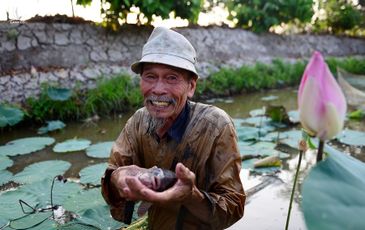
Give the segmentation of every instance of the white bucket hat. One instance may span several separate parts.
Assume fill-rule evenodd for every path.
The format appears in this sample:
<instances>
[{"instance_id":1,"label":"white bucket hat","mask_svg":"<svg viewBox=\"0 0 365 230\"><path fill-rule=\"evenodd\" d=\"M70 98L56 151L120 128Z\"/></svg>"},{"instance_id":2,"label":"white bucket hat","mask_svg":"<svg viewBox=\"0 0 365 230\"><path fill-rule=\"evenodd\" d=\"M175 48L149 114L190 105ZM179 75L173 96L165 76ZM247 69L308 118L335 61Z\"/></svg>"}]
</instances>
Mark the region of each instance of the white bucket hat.
<instances>
[{"instance_id":1,"label":"white bucket hat","mask_svg":"<svg viewBox=\"0 0 365 230\"><path fill-rule=\"evenodd\" d=\"M141 60L132 64L131 67L132 71L140 75L141 71L142 63L155 63L164 64L184 69L189 71L195 74L198 79L198 75L195 67L196 61L196 52L194 48L188 40L182 35L170 29L162 27L156 27L152 32L147 42L143 47Z\"/></svg>"}]
</instances>

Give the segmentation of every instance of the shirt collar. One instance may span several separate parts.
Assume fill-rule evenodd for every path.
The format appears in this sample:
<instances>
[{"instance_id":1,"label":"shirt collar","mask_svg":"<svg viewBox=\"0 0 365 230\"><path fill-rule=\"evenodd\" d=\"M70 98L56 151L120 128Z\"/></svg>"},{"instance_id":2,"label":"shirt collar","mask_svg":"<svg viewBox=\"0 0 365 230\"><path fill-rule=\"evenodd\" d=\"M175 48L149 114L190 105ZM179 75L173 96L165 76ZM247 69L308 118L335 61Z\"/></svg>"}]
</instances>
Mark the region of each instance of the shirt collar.
<instances>
[{"instance_id":1,"label":"shirt collar","mask_svg":"<svg viewBox=\"0 0 365 230\"><path fill-rule=\"evenodd\" d=\"M168 136L173 139L178 143L180 142L185 131L188 121L190 110L190 108L187 102L184 108L177 118L174 122L173 124L167 132Z\"/></svg>"}]
</instances>

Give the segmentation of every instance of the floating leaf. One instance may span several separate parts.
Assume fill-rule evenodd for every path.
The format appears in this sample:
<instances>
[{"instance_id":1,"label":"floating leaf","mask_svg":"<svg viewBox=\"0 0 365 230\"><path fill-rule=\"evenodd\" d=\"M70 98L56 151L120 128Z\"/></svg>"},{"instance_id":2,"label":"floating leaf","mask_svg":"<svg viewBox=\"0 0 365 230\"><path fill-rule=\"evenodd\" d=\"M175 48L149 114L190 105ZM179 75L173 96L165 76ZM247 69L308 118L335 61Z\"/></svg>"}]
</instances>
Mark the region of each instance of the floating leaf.
<instances>
[{"instance_id":1,"label":"floating leaf","mask_svg":"<svg viewBox=\"0 0 365 230\"><path fill-rule=\"evenodd\" d=\"M297 110L293 110L288 112L289 119L292 123L296 124L294 123L299 123L300 121L299 115L299 111Z\"/></svg>"},{"instance_id":2,"label":"floating leaf","mask_svg":"<svg viewBox=\"0 0 365 230\"><path fill-rule=\"evenodd\" d=\"M249 113L251 117L262 116L266 115L265 114L265 110L266 111L265 107L261 109L259 109L251 110Z\"/></svg>"},{"instance_id":3,"label":"floating leaf","mask_svg":"<svg viewBox=\"0 0 365 230\"><path fill-rule=\"evenodd\" d=\"M7 183L12 180L13 175L12 173L6 170L0 170L0 186Z\"/></svg>"},{"instance_id":4,"label":"floating leaf","mask_svg":"<svg viewBox=\"0 0 365 230\"><path fill-rule=\"evenodd\" d=\"M263 97L260 99L263 101L272 101L278 99L278 96L270 95L269 96Z\"/></svg>"},{"instance_id":5,"label":"floating leaf","mask_svg":"<svg viewBox=\"0 0 365 230\"><path fill-rule=\"evenodd\" d=\"M37 212L33 214L25 216L26 217L16 220L12 221L10 225L10 229L27 229L32 226L35 226L30 229L34 230L55 229L57 225L52 219L51 221L52 214L51 210L47 212Z\"/></svg>"},{"instance_id":6,"label":"floating leaf","mask_svg":"<svg viewBox=\"0 0 365 230\"><path fill-rule=\"evenodd\" d=\"M38 200L36 196L34 195L23 192L20 192L16 190L14 191L9 191L1 194L0 197L0 210L2 210L0 213L0 222L4 222L4 221L8 222L10 219L14 219L25 215L22 210L20 205L19 202L20 199L24 201L32 207L34 207L38 204ZM32 211L30 208L24 205L25 211Z\"/></svg>"},{"instance_id":7,"label":"floating leaf","mask_svg":"<svg viewBox=\"0 0 365 230\"><path fill-rule=\"evenodd\" d=\"M63 175L64 173L71 165L70 163L66 161L56 160L52 160L48 161L45 161L32 164L24 168L24 170L16 174L13 179L16 182L27 184L28 183L33 183L37 181L40 181L47 178L52 179L57 175Z\"/></svg>"},{"instance_id":8,"label":"floating leaf","mask_svg":"<svg viewBox=\"0 0 365 230\"><path fill-rule=\"evenodd\" d=\"M45 207L51 204L50 200L50 196L52 181L53 178L49 178L22 186L19 191L23 192L36 195L41 206ZM53 200L53 205L62 205L67 198L83 189L79 184L71 182L66 182L55 180L53 190L52 196Z\"/></svg>"},{"instance_id":9,"label":"floating leaf","mask_svg":"<svg viewBox=\"0 0 365 230\"><path fill-rule=\"evenodd\" d=\"M245 119L243 119L241 124L248 124L263 127L261 126L270 125L269 122L271 122L271 118L269 118L265 116L258 116L256 117L252 117Z\"/></svg>"},{"instance_id":10,"label":"floating leaf","mask_svg":"<svg viewBox=\"0 0 365 230\"><path fill-rule=\"evenodd\" d=\"M258 140L260 136L264 136L266 134L262 134L262 132L260 132L260 129L254 127L250 127L246 126L247 127L242 126L237 128L236 127L236 131L239 139L241 141Z\"/></svg>"},{"instance_id":11,"label":"floating leaf","mask_svg":"<svg viewBox=\"0 0 365 230\"><path fill-rule=\"evenodd\" d=\"M128 226L124 224L113 219L109 213L109 209L107 205L101 205L103 206L98 206L94 208L86 210L82 215L80 219L80 221L86 223L84 224L89 224L94 226L100 229L106 230L111 229L122 229L120 228Z\"/></svg>"},{"instance_id":12,"label":"floating leaf","mask_svg":"<svg viewBox=\"0 0 365 230\"><path fill-rule=\"evenodd\" d=\"M275 106L271 105L266 108L266 112L265 115L269 117L270 117L273 122L277 122L286 124L290 124L289 116L288 115L284 106Z\"/></svg>"},{"instance_id":13,"label":"floating leaf","mask_svg":"<svg viewBox=\"0 0 365 230\"><path fill-rule=\"evenodd\" d=\"M91 145L86 149L86 153L89 157L102 158L108 158L110 155L111 149L114 142L112 141L108 142L103 142Z\"/></svg>"},{"instance_id":14,"label":"floating leaf","mask_svg":"<svg viewBox=\"0 0 365 230\"><path fill-rule=\"evenodd\" d=\"M13 165L13 161L9 158L5 156L0 155L0 170L6 169L7 168Z\"/></svg>"},{"instance_id":15,"label":"floating leaf","mask_svg":"<svg viewBox=\"0 0 365 230\"><path fill-rule=\"evenodd\" d=\"M7 143L6 145L0 146L0 156L4 156L6 155L11 156L22 155L41 150L42 149L49 145L53 144L55 140L54 138L48 137L30 137L26 138L23 138L12 141Z\"/></svg>"},{"instance_id":16,"label":"floating leaf","mask_svg":"<svg viewBox=\"0 0 365 230\"><path fill-rule=\"evenodd\" d=\"M54 121L47 121L47 126L44 126L38 129L38 134L44 134L48 132L60 129L63 129L66 125L61 121L58 120Z\"/></svg>"},{"instance_id":17,"label":"floating leaf","mask_svg":"<svg viewBox=\"0 0 365 230\"><path fill-rule=\"evenodd\" d=\"M274 155L279 157L280 158L287 158L289 155L285 153L275 150L276 144L268 142L257 142L257 143L250 145L239 145L241 155L255 155L268 156L272 156Z\"/></svg>"},{"instance_id":18,"label":"floating leaf","mask_svg":"<svg viewBox=\"0 0 365 230\"><path fill-rule=\"evenodd\" d=\"M60 143L56 144L53 149L54 152L59 152L59 153L63 152L67 152L78 151L86 149L91 143L92 142L86 139L70 139Z\"/></svg>"},{"instance_id":19,"label":"floating leaf","mask_svg":"<svg viewBox=\"0 0 365 230\"><path fill-rule=\"evenodd\" d=\"M361 146L365 146L365 133L360 131L345 129L347 130L342 131L336 138L342 143L349 145Z\"/></svg>"},{"instance_id":20,"label":"floating leaf","mask_svg":"<svg viewBox=\"0 0 365 230\"><path fill-rule=\"evenodd\" d=\"M95 165L89 166L83 169L79 172L80 178L80 182L84 184L87 184L100 185L100 181L102 176L103 175L108 164L106 163L100 163Z\"/></svg>"},{"instance_id":21,"label":"floating leaf","mask_svg":"<svg viewBox=\"0 0 365 230\"><path fill-rule=\"evenodd\" d=\"M328 153L328 157L323 161L317 164L310 172L303 182L303 188L302 192L303 198L303 211L306 223L309 230L314 229L330 229L337 230L348 229L365 229L365 224L364 220L365 212L365 201L364 197L365 185L365 164L357 159L340 152L330 146L326 146L324 151Z\"/></svg>"},{"instance_id":22,"label":"floating leaf","mask_svg":"<svg viewBox=\"0 0 365 230\"><path fill-rule=\"evenodd\" d=\"M88 209L92 209L101 206L106 205L106 204L101 194L100 188L93 188L95 189L83 190L79 191L78 193L74 194L67 198L65 202L63 203L63 207L67 210L74 212L80 215L85 211Z\"/></svg>"},{"instance_id":23,"label":"floating leaf","mask_svg":"<svg viewBox=\"0 0 365 230\"><path fill-rule=\"evenodd\" d=\"M18 123L23 120L24 114L20 109L13 107L12 107L5 105L0 105L0 128L8 125L12 126Z\"/></svg>"},{"instance_id":24,"label":"floating leaf","mask_svg":"<svg viewBox=\"0 0 365 230\"><path fill-rule=\"evenodd\" d=\"M65 101L69 99L72 95L72 91L70 89L64 88L49 87L47 90L47 94L52 100L59 101Z\"/></svg>"}]
</instances>

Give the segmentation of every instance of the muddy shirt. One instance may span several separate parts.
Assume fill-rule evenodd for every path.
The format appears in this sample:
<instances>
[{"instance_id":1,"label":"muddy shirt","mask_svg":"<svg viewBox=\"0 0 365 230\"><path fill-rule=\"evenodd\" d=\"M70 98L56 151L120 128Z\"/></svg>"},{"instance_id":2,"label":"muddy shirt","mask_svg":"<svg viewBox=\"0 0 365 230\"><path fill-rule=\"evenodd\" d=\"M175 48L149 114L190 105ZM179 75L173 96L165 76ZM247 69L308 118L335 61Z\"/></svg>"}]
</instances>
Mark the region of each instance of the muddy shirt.
<instances>
[{"instance_id":1,"label":"muddy shirt","mask_svg":"<svg viewBox=\"0 0 365 230\"><path fill-rule=\"evenodd\" d=\"M124 222L126 218L126 210L131 203L120 197L116 187L110 181L110 174L119 167L132 164L147 168L155 166L173 170L178 161L182 163L196 174L196 187L204 194L206 202L210 209L210 223L205 223L193 215L185 208L179 204L163 207L151 206L148 212L149 229L223 229L233 224L243 216L245 196L239 175L241 167L241 160L237 144L237 136L231 119L224 111L216 107L199 103L188 102L188 118L184 124L182 138L172 138L168 135L160 140L156 134L151 124L152 118L145 107L140 109L130 118L113 146L108 168L102 179L102 191L104 198L110 207L112 216L116 219Z\"/></svg>"}]
</instances>

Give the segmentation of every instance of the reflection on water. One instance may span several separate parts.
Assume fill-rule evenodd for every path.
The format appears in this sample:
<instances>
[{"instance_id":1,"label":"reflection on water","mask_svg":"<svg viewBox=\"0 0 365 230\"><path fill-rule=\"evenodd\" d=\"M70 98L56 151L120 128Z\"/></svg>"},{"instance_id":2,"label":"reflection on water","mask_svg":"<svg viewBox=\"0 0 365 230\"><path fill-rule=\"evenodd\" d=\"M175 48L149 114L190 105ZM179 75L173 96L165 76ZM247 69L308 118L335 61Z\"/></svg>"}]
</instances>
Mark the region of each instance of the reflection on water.
<instances>
[{"instance_id":1,"label":"reflection on water","mask_svg":"<svg viewBox=\"0 0 365 230\"><path fill-rule=\"evenodd\" d=\"M298 160L297 154L293 154L288 160L284 160L283 165L283 170L277 174L274 181L256 192L251 194L248 200L245 210L245 217L228 229L230 230L239 229L284 229L291 188L293 183L293 176ZM223 109L234 118L242 118L249 117L249 112L270 105L283 105L287 111L296 110L297 106L296 89L282 89L272 91L256 93L238 96L231 98L209 100L204 103L213 104ZM65 129L48 135L56 139L57 143L74 137L89 139L93 144L105 141L112 141L116 139L125 123L132 113L110 118L105 118L96 122L86 122L68 123ZM22 156L12 157L14 165L7 170L16 173L21 171L24 167L32 163L48 160L63 160L71 162L72 166L66 173L66 177L78 177L78 172L83 168L89 165L107 161L107 159L97 159L88 157L84 151L67 153L54 153L52 150L53 145L43 150ZM30 127L4 133L0 133L0 145L19 138L35 136L39 127ZM306 229L302 215L299 206L300 194L297 192L292 212L290 224L290 229ZM253 175L247 169L242 169L241 176L246 192L260 184L265 177ZM315 161L315 154L306 154L303 159L300 177L297 188L299 192L301 183L308 170ZM351 122L349 125L352 129L365 130L365 122ZM278 99L268 101L262 100L262 97L274 96Z\"/></svg>"}]
</instances>

